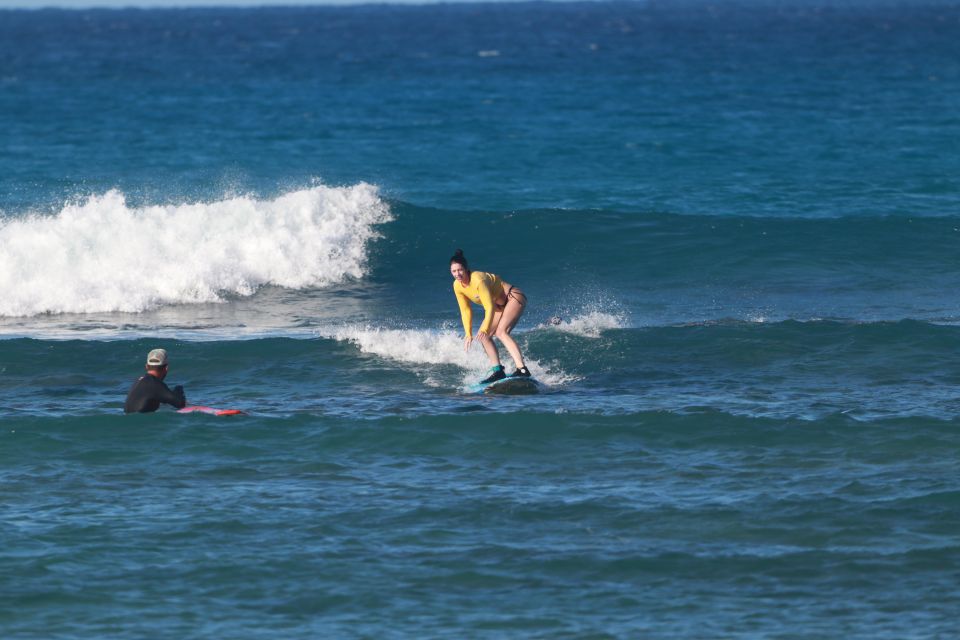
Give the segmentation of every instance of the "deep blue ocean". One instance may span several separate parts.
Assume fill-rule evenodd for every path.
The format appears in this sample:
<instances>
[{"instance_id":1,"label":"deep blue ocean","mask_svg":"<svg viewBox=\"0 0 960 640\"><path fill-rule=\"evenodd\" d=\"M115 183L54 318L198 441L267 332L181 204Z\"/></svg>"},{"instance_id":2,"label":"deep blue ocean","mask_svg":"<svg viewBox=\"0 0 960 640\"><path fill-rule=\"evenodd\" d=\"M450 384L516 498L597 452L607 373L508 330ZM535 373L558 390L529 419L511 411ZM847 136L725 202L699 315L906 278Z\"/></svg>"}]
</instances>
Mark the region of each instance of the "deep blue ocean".
<instances>
[{"instance_id":1,"label":"deep blue ocean","mask_svg":"<svg viewBox=\"0 0 960 640\"><path fill-rule=\"evenodd\" d=\"M144 638L288 639L341 638L850 638L885 640L960 636L960 3L791 0L679 1L213 9L0 10L0 637L5 639ZM541 387L534 396L471 393L488 366L478 347L465 353L447 260L459 247L476 269L494 272L526 291L530 302L515 334ZM122 414L125 395L155 346L170 352L169 384L183 384L190 404L242 409L247 415Z\"/></svg>"}]
</instances>

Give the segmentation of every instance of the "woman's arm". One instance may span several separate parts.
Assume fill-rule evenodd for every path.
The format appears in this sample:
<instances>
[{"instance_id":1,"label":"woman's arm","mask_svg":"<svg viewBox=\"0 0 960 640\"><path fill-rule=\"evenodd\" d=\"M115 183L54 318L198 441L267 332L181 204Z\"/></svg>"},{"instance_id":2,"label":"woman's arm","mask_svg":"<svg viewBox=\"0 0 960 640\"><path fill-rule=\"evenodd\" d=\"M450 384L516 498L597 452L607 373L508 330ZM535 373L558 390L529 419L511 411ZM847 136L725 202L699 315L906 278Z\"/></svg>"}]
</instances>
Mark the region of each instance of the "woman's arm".
<instances>
[{"instance_id":1,"label":"woman's arm","mask_svg":"<svg viewBox=\"0 0 960 640\"><path fill-rule=\"evenodd\" d=\"M482 305L484 309L484 318L481 324L477 335L484 334L488 334L493 321L494 313L494 301L490 286L490 277L481 277L478 282L478 294Z\"/></svg>"},{"instance_id":2,"label":"woman's arm","mask_svg":"<svg viewBox=\"0 0 960 640\"><path fill-rule=\"evenodd\" d=\"M462 322L466 337L472 337L472 310L468 299L465 294L457 290L456 283L454 283L454 291L460 311Z\"/></svg>"}]
</instances>

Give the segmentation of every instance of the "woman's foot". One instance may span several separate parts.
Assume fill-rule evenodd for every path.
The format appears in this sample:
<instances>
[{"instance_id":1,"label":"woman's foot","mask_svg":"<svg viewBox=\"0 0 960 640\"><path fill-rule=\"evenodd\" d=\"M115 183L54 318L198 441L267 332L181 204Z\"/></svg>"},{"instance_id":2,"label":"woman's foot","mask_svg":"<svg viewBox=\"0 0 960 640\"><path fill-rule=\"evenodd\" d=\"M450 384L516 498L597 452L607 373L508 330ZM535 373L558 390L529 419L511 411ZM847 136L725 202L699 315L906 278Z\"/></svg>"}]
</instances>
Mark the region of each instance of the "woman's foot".
<instances>
[{"instance_id":1,"label":"woman's foot","mask_svg":"<svg viewBox=\"0 0 960 640\"><path fill-rule=\"evenodd\" d=\"M498 364L492 367L490 375L486 378L481 381L481 384L486 384L497 381L503 379L507 377L505 372L503 366Z\"/></svg>"},{"instance_id":2,"label":"woman's foot","mask_svg":"<svg viewBox=\"0 0 960 640\"><path fill-rule=\"evenodd\" d=\"M512 373L511 373L509 377L531 377L531 373L529 371L526 366L520 367Z\"/></svg>"}]
</instances>

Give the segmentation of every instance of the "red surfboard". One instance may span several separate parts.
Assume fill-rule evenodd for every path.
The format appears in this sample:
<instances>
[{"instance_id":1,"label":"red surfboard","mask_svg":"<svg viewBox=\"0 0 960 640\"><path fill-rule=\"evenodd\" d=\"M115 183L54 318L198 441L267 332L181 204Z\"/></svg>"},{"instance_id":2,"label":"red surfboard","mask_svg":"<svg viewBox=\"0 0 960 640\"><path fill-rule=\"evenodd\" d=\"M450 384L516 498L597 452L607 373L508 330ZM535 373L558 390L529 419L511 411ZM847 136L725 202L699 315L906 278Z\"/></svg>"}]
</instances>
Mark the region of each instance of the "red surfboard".
<instances>
[{"instance_id":1,"label":"red surfboard","mask_svg":"<svg viewBox=\"0 0 960 640\"><path fill-rule=\"evenodd\" d=\"M187 406L178 410L178 413L203 413L220 416L233 415L244 415L243 411L235 409L219 409L203 406Z\"/></svg>"}]
</instances>

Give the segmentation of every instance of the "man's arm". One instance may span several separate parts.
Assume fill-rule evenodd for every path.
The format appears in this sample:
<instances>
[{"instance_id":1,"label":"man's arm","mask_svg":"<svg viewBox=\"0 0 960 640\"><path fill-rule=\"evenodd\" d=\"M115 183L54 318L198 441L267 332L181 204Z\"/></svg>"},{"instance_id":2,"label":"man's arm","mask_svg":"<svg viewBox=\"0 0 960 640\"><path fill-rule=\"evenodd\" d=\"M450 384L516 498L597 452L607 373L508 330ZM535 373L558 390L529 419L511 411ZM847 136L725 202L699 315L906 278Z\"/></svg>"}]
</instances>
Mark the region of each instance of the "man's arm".
<instances>
[{"instance_id":1,"label":"man's arm","mask_svg":"<svg viewBox=\"0 0 960 640\"><path fill-rule=\"evenodd\" d=\"M185 394L181 385L176 385L172 391L165 384L161 382L160 385L162 389L158 395L158 401L169 404L178 409L182 408L186 406L186 399Z\"/></svg>"}]
</instances>

